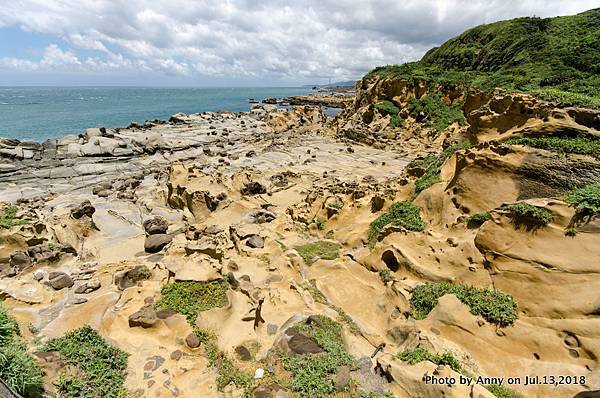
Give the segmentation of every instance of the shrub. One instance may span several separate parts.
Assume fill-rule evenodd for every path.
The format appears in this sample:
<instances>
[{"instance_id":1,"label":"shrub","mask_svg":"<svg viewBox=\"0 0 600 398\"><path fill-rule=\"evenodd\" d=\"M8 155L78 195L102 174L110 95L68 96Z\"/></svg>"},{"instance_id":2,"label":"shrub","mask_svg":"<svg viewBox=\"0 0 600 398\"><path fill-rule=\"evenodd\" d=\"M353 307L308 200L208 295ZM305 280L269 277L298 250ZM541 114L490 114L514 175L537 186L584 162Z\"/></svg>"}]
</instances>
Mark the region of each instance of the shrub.
<instances>
[{"instance_id":1,"label":"shrub","mask_svg":"<svg viewBox=\"0 0 600 398\"><path fill-rule=\"evenodd\" d=\"M585 154L600 158L600 139L591 139L580 137L554 137L543 136L539 137L533 137L513 138L509 139L504 143L512 145L520 145L543 149L564 154L568 153Z\"/></svg>"},{"instance_id":2,"label":"shrub","mask_svg":"<svg viewBox=\"0 0 600 398\"><path fill-rule=\"evenodd\" d=\"M291 387L293 391L309 398L318 398L328 396L336 391L332 381L339 368L345 365L354 366L354 358L345 350L341 334L342 329L340 324L326 316L317 315L314 322L295 325L295 330L306 335L315 341L324 350L324 354L308 354L284 357L284 366L292 375Z\"/></svg>"},{"instance_id":3,"label":"shrub","mask_svg":"<svg viewBox=\"0 0 600 398\"><path fill-rule=\"evenodd\" d=\"M512 324L517 318L517 305L511 296L498 290L482 289L469 286L452 284L445 282L438 282L436 283L428 283L415 287L410 300L413 311L417 318L425 317L437 304L439 298L447 294L453 294L463 303L469 307L471 312L475 315L480 315L488 321L503 326Z\"/></svg>"},{"instance_id":4,"label":"shrub","mask_svg":"<svg viewBox=\"0 0 600 398\"><path fill-rule=\"evenodd\" d=\"M0 228L9 229L15 226L26 224L28 222L25 220L15 218L17 210L17 208L13 206L9 206L3 209L3 214L0 218Z\"/></svg>"},{"instance_id":5,"label":"shrub","mask_svg":"<svg viewBox=\"0 0 600 398\"><path fill-rule=\"evenodd\" d=\"M591 184L579 189L571 190L566 196L566 201L577 209L577 211L585 215L595 215L600 214L600 184Z\"/></svg>"},{"instance_id":6,"label":"shrub","mask_svg":"<svg viewBox=\"0 0 600 398\"><path fill-rule=\"evenodd\" d=\"M38 396L41 389L42 381L42 371L37 363L27 352L27 348L25 344L20 338L20 333L18 325L15 319L9 315L4 307L0 304L0 377L8 386L21 395L27 398Z\"/></svg>"},{"instance_id":7,"label":"shrub","mask_svg":"<svg viewBox=\"0 0 600 398\"><path fill-rule=\"evenodd\" d=\"M387 100L385 100L375 104L375 108L385 115L397 115L400 111L400 109L395 105L391 102Z\"/></svg>"},{"instance_id":8,"label":"shrub","mask_svg":"<svg viewBox=\"0 0 600 398\"><path fill-rule=\"evenodd\" d=\"M462 109L462 104L446 105L439 93L431 92L420 99L418 99L411 97L408 108L413 117L418 117L419 114L424 114L426 117L425 122L429 127L433 127L436 131L441 132L451 124L455 122L462 124L466 121Z\"/></svg>"},{"instance_id":9,"label":"shrub","mask_svg":"<svg viewBox=\"0 0 600 398\"><path fill-rule=\"evenodd\" d=\"M512 214L517 224L524 224L536 227L546 225L552 221L552 213L544 208L528 204L529 203L518 203L504 207Z\"/></svg>"},{"instance_id":10,"label":"shrub","mask_svg":"<svg viewBox=\"0 0 600 398\"><path fill-rule=\"evenodd\" d=\"M576 236L578 231L577 230L575 227L567 227L564 232L565 236L570 237L574 237Z\"/></svg>"},{"instance_id":11,"label":"shrub","mask_svg":"<svg viewBox=\"0 0 600 398\"><path fill-rule=\"evenodd\" d=\"M425 225L420 215L420 211L419 207L411 203L404 201L392 204L386 213L381 215L370 224L368 235L368 240L370 245L373 246L377 240L379 233L386 225L390 224L404 228L410 231L424 231Z\"/></svg>"},{"instance_id":12,"label":"shrub","mask_svg":"<svg viewBox=\"0 0 600 398\"><path fill-rule=\"evenodd\" d=\"M311 265L314 261L315 257L326 260L331 260L335 259L339 257L339 246L337 243L328 241L317 241L317 242L305 244L305 245L295 247L295 248L303 259L306 265Z\"/></svg>"},{"instance_id":13,"label":"shrub","mask_svg":"<svg viewBox=\"0 0 600 398\"><path fill-rule=\"evenodd\" d=\"M379 271L379 275L383 283L386 284L394 279L392 274L389 269L385 268L380 270Z\"/></svg>"},{"instance_id":14,"label":"shrub","mask_svg":"<svg viewBox=\"0 0 600 398\"><path fill-rule=\"evenodd\" d=\"M128 354L109 344L94 330L87 325L81 328L70 332L60 338L52 340L42 349L46 351L56 351L60 353L66 364L77 367L82 373L82 379L77 379L72 375L62 375L59 387L63 393L70 397L101 397L116 398L124 396L126 392L124 384L126 373Z\"/></svg>"},{"instance_id":15,"label":"shrub","mask_svg":"<svg viewBox=\"0 0 600 398\"><path fill-rule=\"evenodd\" d=\"M486 221L492 218L490 212L481 212L483 213L479 213L471 215L467 220L467 222L468 226L472 226L476 227L480 226Z\"/></svg>"},{"instance_id":16,"label":"shrub","mask_svg":"<svg viewBox=\"0 0 600 398\"><path fill-rule=\"evenodd\" d=\"M425 361L430 361L438 365L443 365L448 366L456 372L462 373L462 368L457 358L450 352L446 352L442 354L435 354L426 349L421 347L418 347L411 351L405 351L395 356L399 359L412 365Z\"/></svg>"},{"instance_id":17,"label":"shrub","mask_svg":"<svg viewBox=\"0 0 600 398\"><path fill-rule=\"evenodd\" d=\"M524 397L520 394L504 386L495 384L491 384L493 385L488 385L484 387L491 392L494 395L499 398L522 398Z\"/></svg>"},{"instance_id":18,"label":"shrub","mask_svg":"<svg viewBox=\"0 0 600 398\"><path fill-rule=\"evenodd\" d=\"M161 289L161 297L155 304L156 310L168 309L172 309L185 316L190 324L194 325L199 312L213 308L224 307L227 303L227 298L226 293L230 285L224 280L216 280L218 281L206 282L184 281L163 285Z\"/></svg>"},{"instance_id":19,"label":"shrub","mask_svg":"<svg viewBox=\"0 0 600 398\"><path fill-rule=\"evenodd\" d=\"M470 144L467 141L459 143L450 146L445 149L438 155L429 155L423 159L413 161L409 166L412 167L421 167L425 169L425 173L415 182L415 195L417 195L434 184L440 181L440 175L439 177L440 170L444 163L457 151L469 148Z\"/></svg>"}]
</instances>

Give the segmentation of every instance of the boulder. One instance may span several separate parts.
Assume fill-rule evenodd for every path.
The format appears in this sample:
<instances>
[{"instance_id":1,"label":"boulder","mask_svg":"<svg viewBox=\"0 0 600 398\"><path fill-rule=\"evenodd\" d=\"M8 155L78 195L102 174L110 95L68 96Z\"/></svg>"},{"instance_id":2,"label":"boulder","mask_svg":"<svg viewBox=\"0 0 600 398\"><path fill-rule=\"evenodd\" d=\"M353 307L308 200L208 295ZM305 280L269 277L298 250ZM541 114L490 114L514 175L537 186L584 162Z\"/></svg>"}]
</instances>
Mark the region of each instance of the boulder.
<instances>
[{"instance_id":1,"label":"boulder","mask_svg":"<svg viewBox=\"0 0 600 398\"><path fill-rule=\"evenodd\" d=\"M240 345L234 349L236 355L239 360L244 361L248 361L252 359L252 355L246 346Z\"/></svg>"},{"instance_id":2,"label":"boulder","mask_svg":"<svg viewBox=\"0 0 600 398\"><path fill-rule=\"evenodd\" d=\"M100 280L96 279L92 279L92 280L87 281L80 285L75 289L75 293L80 294L85 294L90 293L100 288L101 284Z\"/></svg>"},{"instance_id":3,"label":"boulder","mask_svg":"<svg viewBox=\"0 0 600 398\"><path fill-rule=\"evenodd\" d=\"M155 218L145 220L143 223L143 227L147 235L166 234L169 226L167 220L161 217L156 216Z\"/></svg>"},{"instance_id":4,"label":"boulder","mask_svg":"<svg viewBox=\"0 0 600 398\"><path fill-rule=\"evenodd\" d=\"M292 352L300 355L305 354L311 353L312 354L324 352L323 348L319 346L316 342L309 337L301 333L291 330L287 330L286 334L292 333L291 337L287 344L289 348Z\"/></svg>"},{"instance_id":5,"label":"boulder","mask_svg":"<svg viewBox=\"0 0 600 398\"><path fill-rule=\"evenodd\" d=\"M149 328L153 326L157 321L157 315L152 305L145 305L141 309L130 315L128 319L129 327L136 327Z\"/></svg>"},{"instance_id":6,"label":"boulder","mask_svg":"<svg viewBox=\"0 0 600 398\"><path fill-rule=\"evenodd\" d=\"M341 367L340 367L333 381L335 387L338 392L341 392L345 390L348 385L350 381L350 370L349 366L343 366Z\"/></svg>"},{"instance_id":7,"label":"boulder","mask_svg":"<svg viewBox=\"0 0 600 398\"><path fill-rule=\"evenodd\" d=\"M264 246L264 240L261 236L257 235L251 235L246 241L246 246L250 247L251 248L263 248Z\"/></svg>"},{"instance_id":8,"label":"boulder","mask_svg":"<svg viewBox=\"0 0 600 398\"><path fill-rule=\"evenodd\" d=\"M51 287L56 290L60 290L64 288L69 288L73 286L74 282L72 278L67 274L63 272L58 271L54 271L49 274L49 280L48 282Z\"/></svg>"},{"instance_id":9,"label":"boulder","mask_svg":"<svg viewBox=\"0 0 600 398\"><path fill-rule=\"evenodd\" d=\"M265 186L258 182L254 181L250 181L250 182L245 183L240 192L244 195L253 196L251 195L265 194L267 191Z\"/></svg>"},{"instance_id":10,"label":"boulder","mask_svg":"<svg viewBox=\"0 0 600 398\"><path fill-rule=\"evenodd\" d=\"M84 216L93 217L91 216L95 213L95 209L89 200L85 200L79 205L71 210L71 214L73 218L78 219L79 219Z\"/></svg>"},{"instance_id":11,"label":"boulder","mask_svg":"<svg viewBox=\"0 0 600 398\"><path fill-rule=\"evenodd\" d=\"M25 252L21 251L17 251L10 256L9 264L17 270L20 271L26 269L32 265L32 260L30 256Z\"/></svg>"},{"instance_id":12,"label":"boulder","mask_svg":"<svg viewBox=\"0 0 600 398\"><path fill-rule=\"evenodd\" d=\"M370 208L372 213L376 213L382 209L385 203L385 199L378 195L376 195L371 198L370 204Z\"/></svg>"},{"instance_id":13,"label":"boulder","mask_svg":"<svg viewBox=\"0 0 600 398\"><path fill-rule=\"evenodd\" d=\"M155 234L147 236L144 245L144 250L148 253L156 253L160 252L163 248L171 242L173 238L171 235L166 234L162 234L158 233L160 234Z\"/></svg>"},{"instance_id":14,"label":"boulder","mask_svg":"<svg viewBox=\"0 0 600 398\"><path fill-rule=\"evenodd\" d=\"M136 285L140 281L148 279L152 276L151 272L145 265L139 265L131 269L115 273L114 280L116 285L122 290Z\"/></svg>"},{"instance_id":15,"label":"boulder","mask_svg":"<svg viewBox=\"0 0 600 398\"><path fill-rule=\"evenodd\" d=\"M201 345L201 341L195 333L191 333L186 336L185 341L187 346L192 349L197 348Z\"/></svg>"}]
</instances>

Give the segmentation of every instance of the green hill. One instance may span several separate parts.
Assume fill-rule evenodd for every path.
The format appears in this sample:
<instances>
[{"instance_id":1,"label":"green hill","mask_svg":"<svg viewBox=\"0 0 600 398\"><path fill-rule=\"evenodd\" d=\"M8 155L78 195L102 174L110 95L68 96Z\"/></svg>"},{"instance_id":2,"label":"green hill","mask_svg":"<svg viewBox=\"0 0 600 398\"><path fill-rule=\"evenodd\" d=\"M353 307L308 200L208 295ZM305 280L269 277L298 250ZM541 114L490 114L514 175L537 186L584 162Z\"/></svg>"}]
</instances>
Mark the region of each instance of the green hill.
<instances>
[{"instance_id":1,"label":"green hill","mask_svg":"<svg viewBox=\"0 0 600 398\"><path fill-rule=\"evenodd\" d=\"M533 93L544 99L559 102L564 105L575 105L600 106L600 7L577 15L542 19L535 17L518 18L475 27L431 50L418 62L376 68L367 74L367 78L378 76L391 76L412 79L423 79L445 85L472 86L487 90L499 87L511 90Z\"/></svg>"}]
</instances>

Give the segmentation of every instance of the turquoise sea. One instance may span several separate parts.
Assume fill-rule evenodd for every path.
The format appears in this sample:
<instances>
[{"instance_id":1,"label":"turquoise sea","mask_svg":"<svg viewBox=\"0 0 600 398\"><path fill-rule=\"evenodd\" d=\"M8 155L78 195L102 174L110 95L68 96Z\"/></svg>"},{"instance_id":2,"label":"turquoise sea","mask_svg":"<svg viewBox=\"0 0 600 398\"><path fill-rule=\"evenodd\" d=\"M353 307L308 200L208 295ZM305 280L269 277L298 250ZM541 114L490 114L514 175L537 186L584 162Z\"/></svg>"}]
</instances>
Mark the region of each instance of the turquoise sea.
<instances>
[{"instance_id":1,"label":"turquoise sea","mask_svg":"<svg viewBox=\"0 0 600 398\"><path fill-rule=\"evenodd\" d=\"M145 120L164 119L177 112L192 113L207 111L248 111L250 107L249 98L261 100L267 97L283 98L288 96L305 94L311 91L307 87L292 88L274 88L270 87L254 88L160 88L138 87L0 87L0 137L30 140L41 142L49 138L58 138L68 134L79 134L89 127L124 127L133 122L143 123Z\"/></svg>"}]
</instances>

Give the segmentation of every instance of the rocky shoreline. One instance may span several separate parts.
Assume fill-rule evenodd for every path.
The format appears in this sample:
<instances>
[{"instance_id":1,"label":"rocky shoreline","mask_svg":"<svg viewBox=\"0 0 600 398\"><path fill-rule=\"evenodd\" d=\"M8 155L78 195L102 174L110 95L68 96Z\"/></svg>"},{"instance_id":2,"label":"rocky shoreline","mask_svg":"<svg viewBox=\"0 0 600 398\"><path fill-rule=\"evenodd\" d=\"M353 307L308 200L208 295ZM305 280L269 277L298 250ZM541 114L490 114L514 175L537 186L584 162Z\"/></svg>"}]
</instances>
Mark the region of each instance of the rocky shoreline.
<instances>
[{"instance_id":1,"label":"rocky shoreline","mask_svg":"<svg viewBox=\"0 0 600 398\"><path fill-rule=\"evenodd\" d=\"M175 114L167 121L155 121L120 129L94 129L41 144L0 139L0 243L0 298L19 324L30 351L45 371L43 387L51 393L60 388L61 373L77 377L81 370L64 365L58 353L38 350L32 341L48 342L87 325L120 350L129 354L122 385L132 396L203 397L243 396L285 398L306 395L311 387L291 383L303 374L293 361L332 361L335 370L315 377L327 394L378 397L496 397L483 384L457 385L423 383L425 375L449 377L551 372L586 378L585 383L552 388L542 385L513 387L526 396L572 396L600 385L596 298L599 221L596 215L582 218L565 194L600 182L600 160L592 154L564 153L512 143L508 139L549 135L566 131L593 139L600 137L598 110L559 107L527 95L498 91L490 94L411 84L401 79L364 79L357 94L338 117L327 118L318 106L296 106L285 110L266 103L244 113ZM439 98L445 108L463 103L464 122L452 121L438 131L428 114L411 112L409 102L429 96ZM447 288L427 309L420 300ZM410 363L415 352L430 359ZM477 308L463 295L476 295ZM453 361L436 363L442 353ZM524 222L517 211L530 211Z\"/></svg>"}]
</instances>

